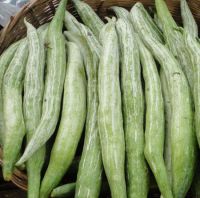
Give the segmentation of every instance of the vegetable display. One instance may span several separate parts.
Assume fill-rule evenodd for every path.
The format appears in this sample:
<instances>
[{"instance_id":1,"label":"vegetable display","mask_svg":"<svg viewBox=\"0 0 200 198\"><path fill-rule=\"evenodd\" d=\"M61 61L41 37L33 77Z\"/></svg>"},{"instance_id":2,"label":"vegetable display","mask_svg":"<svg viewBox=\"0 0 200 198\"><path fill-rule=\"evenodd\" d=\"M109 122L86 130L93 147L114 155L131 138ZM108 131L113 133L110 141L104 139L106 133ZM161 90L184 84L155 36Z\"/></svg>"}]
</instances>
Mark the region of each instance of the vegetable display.
<instances>
[{"instance_id":1,"label":"vegetable display","mask_svg":"<svg viewBox=\"0 0 200 198\"><path fill-rule=\"evenodd\" d=\"M26 169L28 184L27 198L71 197L80 198L96 198L100 197L125 198L147 198L155 182L162 198L185 198L191 191L192 197L198 197L199 193L200 175L199 151L200 139L200 44L198 36L198 27L186 0L181 0L180 5L183 28L174 20L164 0L155 0L154 19L140 2L135 3L130 11L118 6L109 7L111 17L100 18L92 8L86 2L79 0L71 0L80 18L76 17L66 10L67 0L61 0L50 23L44 24L37 29L30 23L28 18L23 20L26 28L26 37L12 44L0 55L0 143L3 153L2 166L3 176L6 181L12 180L14 169L22 167Z\"/></svg>"}]
</instances>

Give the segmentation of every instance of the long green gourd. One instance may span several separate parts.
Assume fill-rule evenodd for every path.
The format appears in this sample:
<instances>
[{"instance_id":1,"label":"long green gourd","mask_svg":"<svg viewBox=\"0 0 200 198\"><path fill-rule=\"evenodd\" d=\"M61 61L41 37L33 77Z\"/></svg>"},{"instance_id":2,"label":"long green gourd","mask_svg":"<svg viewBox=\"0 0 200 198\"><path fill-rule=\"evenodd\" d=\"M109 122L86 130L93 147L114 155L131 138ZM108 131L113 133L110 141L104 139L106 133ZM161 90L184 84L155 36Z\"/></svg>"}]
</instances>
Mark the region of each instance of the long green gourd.
<instances>
[{"instance_id":1,"label":"long green gourd","mask_svg":"<svg viewBox=\"0 0 200 198\"><path fill-rule=\"evenodd\" d=\"M164 162L163 158L164 136L164 118L163 111L164 113L163 104L163 100L161 90L160 79L159 81L158 73L156 70L156 66L153 58L150 53L141 42L137 36L140 49L140 58L143 64L143 71L147 86L150 85L146 88L152 88L147 93L147 106L156 105L152 108L147 107L149 111L146 123L154 123L153 127L148 127L148 124L146 124L146 146L145 153L152 170L155 174L157 182L159 186L161 193L167 197L172 197L172 193L168 179ZM114 7L113 10L117 16L126 20L129 20L129 13L126 9L118 7ZM127 28L125 27L118 31L125 35L124 32ZM155 110L155 114L152 114L151 110ZM158 149L155 151L153 150L154 146ZM157 135L158 133L158 137L154 136L156 131ZM149 96L150 92L153 95ZM128 81L124 79L125 83ZM131 198L129 191L128 194ZM158 152L156 151L160 151L160 153ZM136 38L136 33L135 36ZM123 53L126 54L128 53Z\"/></svg>"},{"instance_id":2,"label":"long green gourd","mask_svg":"<svg viewBox=\"0 0 200 198\"><path fill-rule=\"evenodd\" d=\"M99 197L100 189L102 181L102 176L101 178L102 170L102 161L100 144L99 135L99 131L97 123L98 100L97 85L97 77L98 67L99 61L97 55L90 49L85 37L82 37L70 32L65 32L65 34L70 41L76 42L81 50L84 61L87 78L87 117L85 129L85 135L84 144L78 171L76 183L76 188L75 197L78 198L86 197L91 198Z\"/></svg>"},{"instance_id":3,"label":"long green gourd","mask_svg":"<svg viewBox=\"0 0 200 198\"><path fill-rule=\"evenodd\" d=\"M51 197L55 198L59 197L58 198L64 197L62 198L71 197L74 195L75 191L76 183L68 183L70 184L66 184L58 187L53 190L51 194Z\"/></svg>"},{"instance_id":4,"label":"long green gourd","mask_svg":"<svg viewBox=\"0 0 200 198\"><path fill-rule=\"evenodd\" d=\"M190 35L197 38L198 36L198 27L188 5L186 0L181 0L181 16L182 18L184 31L188 32ZM200 163L199 156L198 154L197 161L197 168L195 172L195 177L194 175L193 183L191 189L192 195L194 198L198 198L200 195ZM193 74L195 75L194 71ZM198 151L199 153L199 150Z\"/></svg>"},{"instance_id":5,"label":"long green gourd","mask_svg":"<svg viewBox=\"0 0 200 198\"><path fill-rule=\"evenodd\" d=\"M98 86L99 101L98 122L103 162L105 171L111 191L112 198L123 198L127 197L126 193L125 174L124 172L125 168L125 144L123 126L123 122L121 104L121 95L119 79L119 51L117 34L115 28L115 21L109 21L103 28L100 34L101 41L102 45L102 54L100 58Z\"/></svg>"},{"instance_id":6,"label":"long green gourd","mask_svg":"<svg viewBox=\"0 0 200 198\"><path fill-rule=\"evenodd\" d=\"M164 34L165 34L165 38L167 45L171 51L173 55L177 58L184 73L188 80L191 90L193 89L194 85L194 81L192 63L190 59L188 51L184 41L183 30L177 26L168 9L164 1L162 0L156 0L156 7L159 19L162 22ZM169 160L169 150L168 153L165 158ZM169 164L167 163L168 170L170 170L169 168ZM184 16L188 14L184 13ZM193 29L189 30L193 32ZM167 140L167 141L169 145L168 138Z\"/></svg>"},{"instance_id":7,"label":"long green gourd","mask_svg":"<svg viewBox=\"0 0 200 198\"><path fill-rule=\"evenodd\" d=\"M73 2L78 13L85 25L87 25L92 31L97 38L99 38L99 34L104 25L103 21L99 18L99 17L90 6L86 3L82 1L78 0L73 0Z\"/></svg>"},{"instance_id":8,"label":"long green gourd","mask_svg":"<svg viewBox=\"0 0 200 198\"><path fill-rule=\"evenodd\" d=\"M17 50L4 76L3 83L3 107L4 129L4 133L5 140L4 138L3 153L3 176L6 181L11 180L15 164L19 155L22 144L23 138L25 134L25 128L23 115L22 104L22 90L26 64L28 55L27 44L27 39L21 41Z\"/></svg>"},{"instance_id":9,"label":"long green gourd","mask_svg":"<svg viewBox=\"0 0 200 198\"><path fill-rule=\"evenodd\" d=\"M166 47L149 34L148 26L145 22L142 17L137 10L137 4L131 9L132 20L141 38L145 44L150 50L158 61L163 69L169 86L172 111L171 120L170 127L171 125L171 135L170 133L171 141L171 146L172 168L172 187L173 197L178 198L186 197L185 196L191 184L194 173L195 164L196 160L196 140L195 134L193 128L193 119L192 104L192 100L189 87L186 79L177 61Z\"/></svg>"},{"instance_id":10,"label":"long green gourd","mask_svg":"<svg viewBox=\"0 0 200 198\"><path fill-rule=\"evenodd\" d=\"M65 41L62 32L63 23L65 14L65 10L67 2L67 0L61 0L54 17L50 23L47 36L47 43L48 47L47 54L47 71L45 80L45 84L43 101L42 114L40 122L38 126L26 148L23 155L17 163L19 165L26 161L40 148L45 144L54 132L59 118L61 104L61 100L63 91L64 77L65 79L66 62Z\"/></svg>"},{"instance_id":11,"label":"long green gourd","mask_svg":"<svg viewBox=\"0 0 200 198\"><path fill-rule=\"evenodd\" d=\"M166 171L164 163L162 166L161 164L162 169L162 171L160 171L161 169L159 171L163 173L164 176L161 176L165 178L164 179L162 178L160 179L161 174L159 172L159 175L157 169L152 169L157 174L156 177L158 181L159 186L162 185L160 189L161 189L161 193L162 192L167 192L162 194L170 194L171 192L171 190L169 186L169 180L166 174ZM118 17L123 18L127 20L130 20L129 13L126 9L119 7L114 6L116 7L112 8L115 13ZM141 58L143 57L143 62L145 64L143 67L147 66L146 62L146 58L144 58L145 55L144 55L145 51L147 52L147 56L152 60L152 58L147 49L140 43L141 47L140 45L140 52L143 56L141 56ZM167 152L166 155L168 159L166 160L169 161L170 159L170 154L168 154L169 150L169 149L164 150ZM162 163L162 157L160 157L161 159L157 160L157 164L161 162ZM149 28L153 30L153 27L150 25L153 23L147 23L149 24ZM162 153L163 147L165 145L162 145L160 150L163 156L163 151ZM161 140L163 139L162 144L164 144L164 137L162 137ZM153 164L153 160L149 160L149 165L152 161ZM168 116L169 112L168 109L166 113ZM154 61L153 63L151 62L154 66L153 69L155 66L155 65ZM165 101L165 104L168 104L168 101ZM161 124L163 120L161 118L160 122ZM156 167L154 164L150 167ZM141 48L143 49L144 47L144 53L141 49ZM146 83L150 85L152 83ZM163 136L164 134L164 128L163 130ZM166 109L170 108L168 107L168 105ZM165 97L167 98L167 94ZM163 112L159 112L157 113L161 113ZM170 116L169 118L166 120L169 120ZM152 119L153 121L154 123L154 119ZM148 22L147 19L146 22ZM166 81L162 82L165 83L165 82ZM166 136L169 137L169 136L170 135ZM149 141L150 143L152 142L150 141ZM151 143L154 144L154 142ZM157 156L157 154L154 155ZM150 67L149 70L151 69ZM154 71L155 73L155 68ZM159 81L158 84L160 83ZM164 122L163 125L164 127ZM157 140L159 139L158 137ZM168 145L166 146L169 147ZM147 60L149 60L148 58ZM148 69L147 67L146 69ZM168 143L168 141L166 142ZM168 167L170 167L169 165ZM149 66L149 63L148 64ZM162 101L162 98L161 99ZM165 190L166 188L166 191Z\"/></svg>"},{"instance_id":12,"label":"long green gourd","mask_svg":"<svg viewBox=\"0 0 200 198\"><path fill-rule=\"evenodd\" d=\"M27 35L29 47L29 54L26 69L24 84L24 100L23 104L25 125L27 137L27 142L29 142L38 125L40 121L42 110L42 103L44 88L44 74L45 58L45 54L44 41L41 40L38 34L36 29L29 23L25 20L25 24L27 28ZM39 198L39 194L41 175L41 169L42 169L45 157L45 147L43 147L37 152L29 159L27 163L28 185L28 198Z\"/></svg>"},{"instance_id":13,"label":"long green gourd","mask_svg":"<svg viewBox=\"0 0 200 198\"><path fill-rule=\"evenodd\" d=\"M165 144L164 155L165 163L168 175L168 177L170 184L172 184L172 180L171 161L171 149L170 132L170 126L171 120L170 122L171 116L171 106L170 95L169 88L167 82L167 78L166 80L165 74L162 68L161 67L160 74L160 78L162 90L163 98L164 102L165 120Z\"/></svg>"},{"instance_id":14,"label":"long green gourd","mask_svg":"<svg viewBox=\"0 0 200 198\"><path fill-rule=\"evenodd\" d=\"M2 90L3 78L6 71L18 47L20 42L17 42L13 44L1 54L0 59L0 144L3 148L4 131L3 116L3 95Z\"/></svg>"},{"instance_id":15,"label":"long green gourd","mask_svg":"<svg viewBox=\"0 0 200 198\"><path fill-rule=\"evenodd\" d=\"M71 164L74 157L83 129L85 121L86 115L86 81L83 63L82 57L79 49L77 45L73 43L69 42L68 45L68 61L64 89L63 105L62 114L57 136L52 149L49 164L44 177L42 181L40 193L40 198L48 198L51 192L59 183Z\"/></svg>"},{"instance_id":16,"label":"long green gourd","mask_svg":"<svg viewBox=\"0 0 200 198\"><path fill-rule=\"evenodd\" d=\"M184 30L191 34L193 35L191 36L198 37L198 27L188 5L186 0L182 0L180 1L181 3L181 15L183 23Z\"/></svg>"},{"instance_id":17,"label":"long green gourd","mask_svg":"<svg viewBox=\"0 0 200 198\"><path fill-rule=\"evenodd\" d=\"M169 92L167 83L163 69L162 70L162 66L160 70L161 74L162 75L160 75L162 87L163 95L165 110L165 143L164 154L165 162L168 174L168 177L171 184L171 156L170 137L170 126L171 120L170 122L171 114L169 96ZM153 20L148 14L145 10L145 9L141 3L138 3L137 6L137 12L139 12L145 22L148 27L149 30L148 34L149 34L157 40L163 42L163 38L161 37L158 29L156 30L152 24L154 24Z\"/></svg>"},{"instance_id":18,"label":"long green gourd","mask_svg":"<svg viewBox=\"0 0 200 198\"><path fill-rule=\"evenodd\" d=\"M184 38L187 49L189 53L192 64L194 75L193 74L194 82L193 93L195 108L195 126L196 134L199 145L200 145L200 120L199 116L200 110L200 96L199 92L200 88L200 67L199 69L200 61L199 63L200 57L199 58L200 52L200 45L198 40L190 33L186 31L184 33Z\"/></svg>"},{"instance_id":19,"label":"long green gourd","mask_svg":"<svg viewBox=\"0 0 200 198\"><path fill-rule=\"evenodd\" d=\"M144 100L142 87L141 76L141 68L140 64L139 51L136 34L132 31L132 25L130 22L123 19L118 19L116 26L120 45L121 57L121 85L122 95L124 128L126 145L126 153L127 165L126 169L128 181L127 192L127 196L131 198L134 197L142 198L147 197L149 189L149 178L148 169L144 154L144 130L143 126L144 114Z\"/></svg>"},{"instance_id":20,"label":"long green gourd","mask_svg":"<svg viewBox=\"0 0 200 198\"><path fill-rule=\"evenodd\" d=\"M163 197L168 198L173 198L170 182L168 178L167 172L163 156L164 144L164 135L165 137L164 128L164 104L162 94L161 85L157 69L156 64L151 53L147 49L142 42L138 38L140 53L140 57L143 69L143 75L145 83L146 112L145 145L144 153L147 160L156 179L158 186Z\"/></svg>"},{"instance_id":21,"label":"long green gourd","mask_svg":"<svg viewBox=\"0 0 200 198\"><path fill-rule=\"evenodd\" d=\"M97 123L97 109L98 105L97 84L97 77L98 63L99 63L98 59L100 56L101 47L98 41L89 28L88 28L74 19L72 19L75 26L80 30L79 34L83 36L73 36L73 34L69 32L65 32L65 33L69 40L77 43L82 52L84 59L86 70L88 82L88 112L87 116L85 137L83 150L80 163L78 172L75 197L92 197L90 198L98 197L100 192L101 180L102 165L101 152L99 138ZM72 24L70 25L71 30L75 29Z\"/></svg>"}]
</instances>

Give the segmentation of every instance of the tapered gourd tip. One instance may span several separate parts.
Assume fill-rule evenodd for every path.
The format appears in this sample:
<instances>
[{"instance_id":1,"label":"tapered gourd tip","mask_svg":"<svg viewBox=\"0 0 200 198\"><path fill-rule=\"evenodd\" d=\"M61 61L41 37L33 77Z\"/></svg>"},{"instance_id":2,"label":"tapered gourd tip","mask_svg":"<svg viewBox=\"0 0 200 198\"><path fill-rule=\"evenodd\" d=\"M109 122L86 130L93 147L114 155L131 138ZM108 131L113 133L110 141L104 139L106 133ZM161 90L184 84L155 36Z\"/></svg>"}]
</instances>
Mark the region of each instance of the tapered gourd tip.
<instances>
[{"instance_id":1,"label":"tapered gourd tip","mask_svg":"<svg viewBox=\"0 0 200 198\"><path fill-rule=\"evenodd\" d=\"M19 167L20 166L21 167L24 163L26 160L23 156L17 161L18 162L14 165Z\"/></svg>"},{"instance_id":2,"label":"tapered gourd tip","mask_svg":"<svg viewBox=\"0 0 200 198\"><path fill-rule=\"evenodd\" d=\"M137 10L141 8L142 7L144 6L139 2L138 2L132 7L130 12L133 13Z\"/></svg>"},{"instance_id":3,"label":"tapered gourd tip","mask_svg":"<svg viewBox=\"0 0 200 198\"><path fill-rule=\"evenodd\" d=\"M7 167L3 167L3 177L5 181L11 181L12 177L12 173L11 169Z\"/></svg>"},{"instance_id":4,"label":"tapered gourd tip","mask_svg":"<svg viewBox=\"0 0 200 198\"><path fill-rule=\"evenodd\" d=\"M24 17L24 22L25 26L28 26L29 24L27 21L26 17Z\"/></svg>"}]
</instances>

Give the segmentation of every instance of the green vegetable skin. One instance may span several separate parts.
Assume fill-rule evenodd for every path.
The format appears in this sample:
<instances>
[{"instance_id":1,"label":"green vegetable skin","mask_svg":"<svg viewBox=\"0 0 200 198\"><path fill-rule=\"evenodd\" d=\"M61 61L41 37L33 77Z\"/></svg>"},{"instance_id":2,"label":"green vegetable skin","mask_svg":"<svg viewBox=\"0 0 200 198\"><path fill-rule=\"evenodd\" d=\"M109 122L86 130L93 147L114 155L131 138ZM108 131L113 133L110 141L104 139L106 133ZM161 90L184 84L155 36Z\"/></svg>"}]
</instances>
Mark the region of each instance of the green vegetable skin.
<instances>
[{"instance_id":1,"label":"green vegetable skin","mask_svg":"<svg viewBox=\"0 0 200 198\"><path fill-rule=\"evenodd\" d=\"M170 128L171 110L171 106L170 95L169 88L167 84L167 80L165 76L165 74L162 68L161 67L160 74L160 78L162 90L163 98L164 102L165 120L165 138L164 155L165 163L168 175L168 178L171 185L172 183L172 173L171 168L172 170L171 163L171 147L170 134L171 126Z\"/></svg>"},{"instance_id":2,"label":"green vegetable skin","mask_svg":"<svg viewBox=\"0 0 200 198\"><path fill-rule=\"evenodd\" d=\"M147 197L149 189L149 178L148 169L144 154L144 130L143 126L144 116L144 100L141 82L141 70L140 65L139 52L136 35L132 30L132 24L126 20L122 19L118 19L116 26L117 29L121 52L121 73L122 71L121 80L122 98L123 106L124 128L126 144L127 174L128 182L128 186L127 191L128 197L139 197L143 198Z\"/></svg>"},{"instance_id":3,"label":"green vegetable skin","mask_svg":"<svg viewBox=\"0 0 200 198\"><path fill-rule=\"evenodd\" d=\"M54 198L59 197L66 197L64 198L68 197L72 197L75 191L76 183L68 183L70 184L66 184L62 186L60 186L54 189L51 194L51 197L56 197Z\"/></svg>"},{"instance_id":4,"label":"green vegetable skin","mask_svg":"<svg viewBox=\"0 0 200 198\"><path fill-rule=\"evenodd\" d=\"M170 96L172 111L170 127L171 125L171 140L172 174L172 186L173 196L176 198L181 198L185 196L191 184L194 172L196 157L195 152L196 154L195 134L193 128L193 116L191 98L190 92L187 81L178 63L167 48L155 39L149 34L149 30L147 25L138 11L137 8L138 2L133 8L131 12L132 18L133 23L137 30L140 34L141 38L151 51L162 67L166 77L170 92Z\"/></svg>"},{"instance_id":5,"label":"green vegetable skin","mask_svg":"<svg viewBox=\"0 0 200 198\"><path fill-rule=\"evenodd\" d=\"M72 18L72 21L67 20L65 24L68 30L71 30L71 32L64 32L68 39L78 44L84 58L88 82L87 93L87 109L88 107L86 126L84 145L80 163L78 173L76 184L76 192L75 197L92 197L90 198L98 197L99 195L101 184L101 178L102 166L101 151L98 131L97 120L98 99L97 88L97 73L99 60L97 59L100 55L101 47L98 41L89 28L82 24L75 19L70 16L68 16ZM75 35L76 32L82 36ZM69 15L69 13L65 13ZM79 31L78 33L77 28Z\"/></svg>"},{"instance_id":6,"label":"green vegetable skin","mask_svg":"<svg viewBox=\"0 0 200 198\"><path fill-rule=\"evenodd\" d=\"M184 36L185 40L185 43L189 53L193 68L194 74L194 83L193 92L195 107L195 126L196 134L199 145L200 145L200 120L199 116L200 110L200 92L199 94L200 86L200 67L199 69L200 63L200 45L196 38L192 36L192 34L185 32ZM197 176L199 173L196 172ZM199 162L198 165L199 167Z\"/></svg>"},{"instance_id":7,"label":"green vegetable skin","mask_svg":"<svg viewBox=\"0 0 200 198\"><path fill-rule=\"evenodd\" d=\"M97 87L97 76L98 64L99 62L97 56L90 49L85 38L74 33L70 32L65 32L65 34L70 41L77 43L77 44L81 50L84 61L87 77L88 82L87 87L87 117L86 124L84 145L78 172L76 184L76 190L75 197L89 197L94 198L99 196L101 184L102 163L101 156L101 152L99 136L98 132L97 119L98 102Z\"/></svg>"},{"instance_id":8,"label":"green vegetable skin","mask_svg":"<svg viewBox=\"0 0 200 198\"><path fill-rule=\"evenodd\" d=\"M25 129L22 106L22 93L23 81L28 54L27 45L27 40L23 40L20 44L4 76L3 85L3 100L4 132L5 134L3 154L3 176L6 181L8 181L11 179L15 164L19 155L22 143L23 138L25 134Z\"/></svg>"},{"instance_id":9,"label":"green vegetable skin","mask_svg":"<svg viewBox=\"0 0 200 198\"><path fill-rule=\"evenodd\" d=\"M17 42L13 44L0 56L0 145L3 146L4 133L3 122L4 122L3 117L3 95L2 91L3 87L2 86L3 82L3 78L6 71L16 51L18 47L20 42Z\"/></svg>"},{"instance_id":10,"label":"green vegetable skin","mask_svg":"<svg viewBox=\"0 0 200 198\"><path fill-rule=\"evenodd\" d=\"M183 34L182 33L182 29L176 25L176 23L172 17L164 1L162 0L156 0L155 2L156 6L157 14L158 12L158 17L163 26L163 29L164 33L166 42L173 55L174 55L179 62L182 69L188 80L189 84L192 89L193 85L193 73L191 65L191 62L186 48L184 42Z\"/></svg>"},{"instance_id":11,"label":"green vegetable skin","mask_svg":"<svg viewBox=\"0 0 200 198\"><path fill-rule=\"evenodd\" d=\"M86 80L85 75L82 58L79 49L74 43L68 42L68 59L67 70L64 89L63 107L61 119L59 128L57 136L51 152L51 155L49 164L43 180L41 186L40 194L40 198L48 198L51 192L59 183L71 164L75 154L81 134L83 130L84 125L86 116Z\"/></svg>"},{"instance_id":12,"label":"green vegetable skin","mask_svg":"<svg viewBox=\"0 0 200 198\"><path fill-rule=\"evenodd\" d=\"M74 16L67 11L66 10L65 17L65 25L66 29L76 34L82 35L87 40L88 44L93 51L94 49L94 51L99 58L100 56L101 50L101 46L98 40L91 30L86 26L79 22L78 21Z\"/></svg>"},{"instance_id":13,"label":"green vegetable skin","mask_svg":"<svg viewBox=\"0 0 200 198\"><path fill-rule=\"evenodd\" d=\"M190 35L194 37L198 37L198 28L197 23L196 23L194 18L188 6L187 1L183 0L181 0L181 13L183 24L184 30L190 34ZM199 158L200 156L198 154L197 161L197 168L195 172L195 175L193 181L192 188L191 186L192 197L196 198L200 197L200 162ZM198 149L198 153L200 152ZM196 74L198 75L197 72Z\"/></svg>"},{"instance_id":14,"label":"green vegetable skin","mask_svg":"<svg viewBox=\"0 0 200 198\"><path fill-rule=\"evenodd\" d=\"M92 50L94 54L97 54L95 55L99 58L101 54L101 48L102 48L98 40L91 30L86 26L82 24L77 21L74 21L74 24L79 28L80 32L85 38L86 39L89 46Z\"/></svg>"},{"instance_id":15,"label":"green vegetable skin","mask_svg":"<svg viewBox=\"0 0 200 198\"><path fill-rule=\"evenodd\" d=\"M127 197L126 192L125 175L124 171L125 169L124 165L125 161L125 144L123 126L123 121L121 107L121 96L119 78L119 54L118 41L117 34L115 28L115 22L109 21L104 27L100 35L101 40L102 44L102 54L100 60L98 81L99 99L98 122L100 138L102 154L104 168L108 181L111 191L112 198L123 198Z\"/></svg>"},{"instance_id":16,"label":"green vegetable skin","mask_svg":"<svg viewBox=\"0 0 200 198\"><path fill-rule=\"evenodd\" d=\"M181 3L181 15L183 23L184 29L186 31L192 35L194 37L198 37L198 28L197 23L196 23L194 18L189 8L186 0L182 0L180 1Z\"/></svg>"},{"instance_id":17,"label":"green vegetable skin","mask_svg":"<svg viewBox=\"0 0 200 198\"><path fill-rule=\"evenodd\" d=\"M80 30L74 25L74 21L78 21L77 20L70 12L66 11L65 10L65 15L64 22L65 28L70 31L72 31L77 34L80 34Z\"/></svg>"},{"instance_id":18,"label":"green vegetable skin","mask_svg":"<svg viewBox=\"0 0 200 198\"><path fill-rule=\"evenodd\" d=\"M24 117L27 136L27 142L29 142L35 130L39 123L41 117L43 93L44 91L44 77L45 55L44 43L39 37L37 31L31 24L25 21L25 24L27 28L27 35L29 47L29 54L26 69L24 84L24 102L23 106L24 110ZM45 155L45 147L43 147L37 152L29 159L27 163L28 183L28 198L39 198L39 194L41 174L41 170L43 166Z\"/></svg>"},{"instance_id":19,"label":"green vegetable skin","mask_svg":"<svg viewBox=\"0 0 200 198\"><path fill-rule=\"evenodd\" d=\"M47 54L47 71L45 80L45 84L43 101L42 114L40 122L38 126L26 148L24 153L20 159L17 163L17 165L21 165L22 163L26 161L40 148L44 145L54 132L59 118L63 88L66 66L66 61L65 42L64 37L62 33L63 22L65 13L65 9L67 0L62 0L60 3L55 15L49 26L47 38L47 43L48 47Z\"/></svg>"},{"instance_id":20,"label":"green vegetable skin","mask_svg":"<svg viewBox=\"0 0 200 198\"><path fill-rule=\"evenodd\" d=\"M144 150L145 156L153 172L160 190L163 197L167 198L167 197L171 198L173 197L170 184L168 177L167 172L165 165L163 156L164 140L164 107L162 94L161 85L158 73L155 62L151 54L147 49L142 42L139 42L140 50L140 54L143 70L143 74L145 82L145 87L146 109L146 118L145 141L145 148Z\"/></svg>"},{"instance_id":21,"label":"green vegetable skin","mask_svg":"<svg viewBox=\"0 0 200 198\"><path fill-rule=\"evenodd\" d=\"M99 34L104 25L103 21L99 18L99 17L90 6L86 3L82 1L78 0L72 0L78 13L85 25L87 25L92 31L97 38L99 38Z\"/></svg>"},{"instance_id":22,"label":"green vegetable skin","mask_svg":"<svg viewBox=\"0 0 200 198\"><path fill-rule=\"evenodd\" d=\"M162 88L163 94L164 103L165 109L164 107L165 113L165 139L164 154L165 162L168 174L168 177L171 184L171 155L170 136L170 127L171 109L169 97L169 92L167 82L163 69L161 67L160 71L160 75ZM145 21L147 26L148 26L149 31L148 34L149 34L158 41L162 42L163 44L163 39L159 29L158 28L155 24L153 20L150 16L145 9L142 4L137 4L137 8L140 13Z\"/></svg>"},{"instance_id":23,"label":"green vegetable skin","mask_svg":"<svg viewBox=\"0 0 200 198\"><path fill-rule=\"evenodd\" d=\"M113 6L109 9L113 10L113 11L118 18L123 18L121 19L129 20L130 15L129 14L128 10L127 10L124 8L116 6Z\"/></svg>"}]
</instances>

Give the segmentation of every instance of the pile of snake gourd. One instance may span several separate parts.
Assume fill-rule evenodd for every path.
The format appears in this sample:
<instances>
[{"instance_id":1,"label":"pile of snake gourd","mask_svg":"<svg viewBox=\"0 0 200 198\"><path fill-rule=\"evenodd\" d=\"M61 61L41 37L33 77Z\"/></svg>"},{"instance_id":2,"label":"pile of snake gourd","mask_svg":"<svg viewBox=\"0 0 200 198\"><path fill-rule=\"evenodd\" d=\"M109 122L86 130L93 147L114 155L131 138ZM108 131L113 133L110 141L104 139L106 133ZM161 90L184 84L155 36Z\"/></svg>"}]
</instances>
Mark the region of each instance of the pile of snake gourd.
<instances>
[{"instance_id":1,"label":"pile of snake gourd","mask_svg":"<svg viewBox=\"0 0 200 198\"><path fill-rule=\"evenodd\" d=\"M37 29L24 19L27 30L27 37L11 45L0 57L0 119L1 143L3 150L3 175L5 180L11 180L15 168L26 168L28 179L28 198L68 197L87 198L107 197L110 192L112 198L147 198L152 182L149 175L153 175L157 186L163 198L185 198L190 188L197 198L200 190L200 170L198 148L200 141L200 41L198 37L198 27L185 0L180 1L183 27L179 26L174 20L167 7L164 0L155 0L156 11L152 18L140 2L136 3L129 13L125 8L115 6L111 8L116 17L101 20L91 7L82 1L73 0L74 5L83 23L79 22L72 14L65 10L67 0L61 0L54 17L50 23L43 25ZM74 161L77 156L77 150L79 150L78 166L73 182L63 175L69 172ZM106 196L103 192L106 188L108 192ZM81 136L84 141L80 144Z\"/></svg>"}]
</instances>

